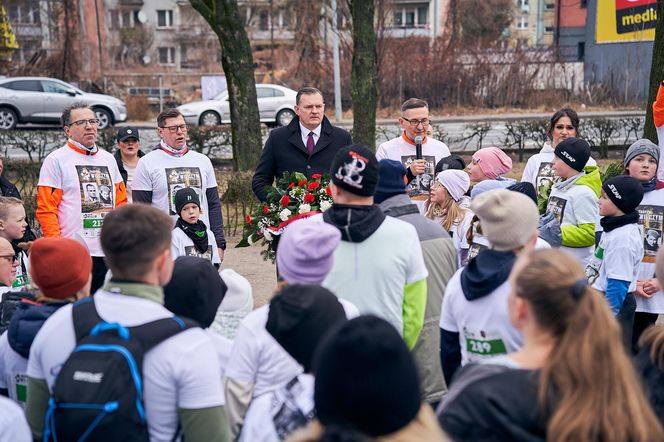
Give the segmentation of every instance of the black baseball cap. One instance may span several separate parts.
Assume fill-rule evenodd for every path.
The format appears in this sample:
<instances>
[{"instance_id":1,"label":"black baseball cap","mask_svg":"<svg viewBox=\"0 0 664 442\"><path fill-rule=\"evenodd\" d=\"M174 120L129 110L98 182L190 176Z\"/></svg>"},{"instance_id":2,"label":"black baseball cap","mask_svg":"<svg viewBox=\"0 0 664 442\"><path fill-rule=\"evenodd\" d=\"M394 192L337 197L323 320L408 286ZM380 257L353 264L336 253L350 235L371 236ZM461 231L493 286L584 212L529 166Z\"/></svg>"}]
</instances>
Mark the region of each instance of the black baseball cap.
<instances>
[{"instance_id":1,"label":"black baseball cap","mask_svg":"<svg viewBox=\"0 0 664 442\"><path fill-rule=\"evenodd\" d=\"M130 138L134 138L140 141L139 133L139 129L132 127L129 126L125 127L121 127L118 131L116 138L117 141L123 141Z\"/></svg>"}]
</instances>

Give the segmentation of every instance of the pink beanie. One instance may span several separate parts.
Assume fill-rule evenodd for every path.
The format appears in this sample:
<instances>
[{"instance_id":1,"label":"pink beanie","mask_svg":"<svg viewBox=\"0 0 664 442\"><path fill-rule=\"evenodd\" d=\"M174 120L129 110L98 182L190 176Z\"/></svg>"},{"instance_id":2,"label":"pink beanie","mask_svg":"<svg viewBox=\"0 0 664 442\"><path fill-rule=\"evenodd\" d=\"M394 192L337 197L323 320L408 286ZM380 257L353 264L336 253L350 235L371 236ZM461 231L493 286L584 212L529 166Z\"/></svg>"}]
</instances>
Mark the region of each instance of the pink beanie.
<instances>
[{"instance_id":1,"label":"pink beanie","mask_svg":"<svg viewBox=\"0 0 664 442\"><path fill-rule=\"evenodd\" d=\"M475 163L478 164L485 176L490 179L495 179L499 176L511 171L512 167L512 159L498 147L487 147L479 150L473 154L472 158Z\"/></svg>"}]
</instances>

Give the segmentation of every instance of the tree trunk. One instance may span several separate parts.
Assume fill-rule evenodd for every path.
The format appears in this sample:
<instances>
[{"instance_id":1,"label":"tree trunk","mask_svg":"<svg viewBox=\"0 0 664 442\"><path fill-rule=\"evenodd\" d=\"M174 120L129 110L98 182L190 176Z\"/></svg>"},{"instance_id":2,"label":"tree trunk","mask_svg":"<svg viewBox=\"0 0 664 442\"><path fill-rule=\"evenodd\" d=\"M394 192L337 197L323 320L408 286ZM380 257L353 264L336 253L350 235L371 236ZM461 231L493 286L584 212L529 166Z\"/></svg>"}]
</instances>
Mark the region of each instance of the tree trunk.
<instances>
[{"instance_id":1,"label":"tree trunk","mask_svg":"<svg viewBox=\"0 0 664 442\"><path fill-rule=\"evenodd\" d=\"M656 128L654 124L652 106L656 98L659 85L664 78L664 1L657 1L657 16L656 33L653 48L653 54L651 64L649 94L646 111L646 118L644 130L644 137L649 139L656 144L658 143Z\"/></svg>"},{"instance_id":2,"label":"tree trunk","mask_svg":"<svg viewBox=\"0 0 664 442\"><path fill-rule=\"evenodd\" d=\"M190 0L192 7L200 13L210 25L220 41L222 56L222 65L226 78L229 96L233 158L236 166L239 170L253 170L262 152L262 140L254 74L252 52L248 37L244 28L244 21L240 15L237 0Z\"/></svg>"},{"instance_id":3,"label":"tree trunk","mask_svg":"<svg viewBox=\"0 0 664 442\"><path fill-rule=\"evenodd\" d=\"M377 96L378 96L377 75L376 36L374 28L374 0L351 0L353 48L351 82L351 95L353 106L353 140L375 151L376 114Z\"/></svg>"}]
</instances>

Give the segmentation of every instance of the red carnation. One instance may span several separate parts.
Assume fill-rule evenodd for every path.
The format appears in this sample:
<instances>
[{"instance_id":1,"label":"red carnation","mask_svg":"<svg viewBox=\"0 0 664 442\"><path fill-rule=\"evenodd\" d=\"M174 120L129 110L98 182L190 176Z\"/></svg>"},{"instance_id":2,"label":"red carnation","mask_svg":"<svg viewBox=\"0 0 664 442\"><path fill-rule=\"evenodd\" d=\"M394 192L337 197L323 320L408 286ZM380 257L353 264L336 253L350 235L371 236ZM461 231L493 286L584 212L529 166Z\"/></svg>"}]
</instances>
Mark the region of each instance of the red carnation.
<instances>
[{"instance_id":1,"label":"red carnation","mask_svg":"<svg viewBox=\"0 0 664 442\"><path fill-rule=\"evenodd\" d=\"M269 212L269 210L268 206L264 206L263 208L263 212L266 216Z\"/></svg>"},{"instance_id":2,"label":"red carnation","mask_svg":"<svg viewBox=\"0 0 664 442\"><path fill-rule=\"evenodd\" d=\"M246 220L249 225L253 224L252 223L251 217L248 215L246 215Z\"/></svg>"},{"instance_id":3,"label":"red carnation","mask_svg":"<svg viewBox=\"0 0 664 442\"><path fill-rule=\"evenodd\" d=\"M318 179L322 177L322 175L320 174L313 174L312 177L312 179Z\"/></svg>"},{"instance_id":4,"label":"red carnation","mask_svg":"<svg viewBox=\"0 0 664 442\"><path fill-rule=\"evenodd\" d=\"M306 193L304 196L304 199L303 199L305 203L309 204L315 201L315 199L314 195L310 193Z\"/></svg>"},{"instance_id":5,"label":"red carnation","mask_svg":"<svg viewBox=\"0 0 664 442\"><path fill-rule=\"evenodd\" d=\"M308 185L308 190L314 190L320 187L320 183L316 182L313 182Z\"/></svg>"},{"instance_id":6,"label":"red carnation","mask_svg":"<svg viewBox=\"0 0 664 442\"><path fill-rule=\"evenodd\" d=\"M290 189L294 187L295 183L293 181L288 187L288 189Z\"/></svg>"},{"instance_id":7,"label":"red carnation","mask_svg":"<svg viewBox=\"0 0 664 442\"><path fill-rule=\"evenodd\" d=\"M327 188L326 186L325 191L328 196L332 196L331 190L328 186Z\"/></svg>"},{"instance_id":8,"label":"red carnation","mask_svg":"<svg viewBox=\"0 0 664 442\"><path fill-rule=\"evenodd\" d=\"M301 180L298 184L299 187L302 187L306 185L307 184L307 180L305 179L303 180Z\"/></svg>"},{"instance_id":9,"label":"red carnation","mask_svg":"<svg viewBox=\"0 0 664 442\"><path fill-rule=\"evenodd\" d=\"M285 207L289 205L290 201L290 197L288 195L284 195L281 199L280 201L281 205Z\"/></svg>"}]
</instances>

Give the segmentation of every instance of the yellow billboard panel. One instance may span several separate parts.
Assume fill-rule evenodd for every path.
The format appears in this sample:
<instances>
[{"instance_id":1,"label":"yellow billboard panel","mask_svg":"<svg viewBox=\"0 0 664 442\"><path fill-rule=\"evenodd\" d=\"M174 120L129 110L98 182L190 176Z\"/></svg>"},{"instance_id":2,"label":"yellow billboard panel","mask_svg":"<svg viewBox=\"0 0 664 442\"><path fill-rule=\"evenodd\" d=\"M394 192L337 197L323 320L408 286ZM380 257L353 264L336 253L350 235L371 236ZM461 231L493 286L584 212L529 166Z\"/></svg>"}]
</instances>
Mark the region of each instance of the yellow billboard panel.
<instances>
[{"instance_id":1,"label":"yellow billboard panel","mask_svg":"<svg viewBox=\"0 0 664 442\"><path fill-rule=\"evenodd\" d=\"M655 28L657 21L657 0L597 0L596 43L608 43L642 41L653 41L655 37Z\"/></svg>"}]
</instances>

